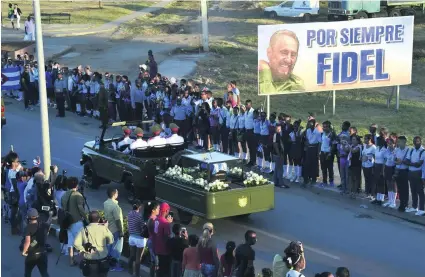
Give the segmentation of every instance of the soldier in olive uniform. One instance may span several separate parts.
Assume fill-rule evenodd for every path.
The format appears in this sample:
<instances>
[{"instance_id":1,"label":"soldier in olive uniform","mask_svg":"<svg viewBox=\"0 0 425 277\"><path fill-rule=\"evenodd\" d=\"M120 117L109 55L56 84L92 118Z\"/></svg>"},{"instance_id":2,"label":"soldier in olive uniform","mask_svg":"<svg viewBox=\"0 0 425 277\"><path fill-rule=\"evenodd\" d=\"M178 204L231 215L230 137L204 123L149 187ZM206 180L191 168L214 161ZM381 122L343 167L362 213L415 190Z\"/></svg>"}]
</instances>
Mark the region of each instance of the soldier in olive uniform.
<instances>
[{"instance_id":1,"label":"soldier in olive uniform","mask_svg":"<svg viewBox=\"0 0 425 277\"><path fill-rule=\"evenodd\" d=\"M276 93L304 91L304 83L302 79L294 74L293 73L294 68L297 61L299 48L299 40L294 32L287 30L281 30L274 33L271 38L267 52L268 62L260 59L259 66L259 80L260 94L272 94Z\"/></svg>"}]
</instances>

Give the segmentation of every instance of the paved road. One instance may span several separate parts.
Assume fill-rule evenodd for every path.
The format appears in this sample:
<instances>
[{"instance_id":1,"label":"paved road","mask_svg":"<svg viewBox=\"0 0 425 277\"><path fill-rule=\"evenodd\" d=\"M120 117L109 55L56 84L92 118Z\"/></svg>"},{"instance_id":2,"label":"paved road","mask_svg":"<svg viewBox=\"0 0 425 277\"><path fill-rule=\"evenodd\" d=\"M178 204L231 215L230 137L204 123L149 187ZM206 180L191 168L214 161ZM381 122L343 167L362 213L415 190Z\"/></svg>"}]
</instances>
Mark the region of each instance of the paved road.
<instances>
[{"instance_id":1,"label":"paved road","mask_svg":"<svg viewBox=\"0 0 425 277\"><path fill-rule=\"evenodd\" d=\"M314 273L324 271L334 271L337 266L347 266L356 277L382 276L389 277L407 276L412 277L423 277L425 270L423 259L425 255L425 227L411 224L370 209L361 209L358 202L342 199L338 196L327 193L314 193L297 188L286 190L276 190L276 207L273 211L252 215L249 219L242 221L231 219L214 221L216 228L216 238L222 251L227 240L242 241L244 232L249 228L258 232L258 242L255 247L257 258L255 265L258 271L264 267L271 267L271 262L275 253L281 253L290 240L302 240L306 246L307 264L306 276L313 276ZM53 109L50 114L51 150L53 162L66 169L69 175L82 176L82 171L79 165L80 152L84 141L93 139L99 133L98 122L90 119L80 118L71 115L63 119L55 118ZM8 147L13 144L16 151L20 153L22 159L31 160L42 153L40 147L41 143L39 115L36 111L24 113L14 100L7 100L7 124L2 131L2 156L8 151ZM97 191L87 191L86 194L92 209L100 209L106 197L106 186ZM202 220L197 224L190 226L189 232L201 233ZM3 258L2 264L14 263L17 257L11 255ZM130 208L123 196L120 203L126 213ZM120 187L117 183L108 186Z\"/></svg>"}]
</instances>

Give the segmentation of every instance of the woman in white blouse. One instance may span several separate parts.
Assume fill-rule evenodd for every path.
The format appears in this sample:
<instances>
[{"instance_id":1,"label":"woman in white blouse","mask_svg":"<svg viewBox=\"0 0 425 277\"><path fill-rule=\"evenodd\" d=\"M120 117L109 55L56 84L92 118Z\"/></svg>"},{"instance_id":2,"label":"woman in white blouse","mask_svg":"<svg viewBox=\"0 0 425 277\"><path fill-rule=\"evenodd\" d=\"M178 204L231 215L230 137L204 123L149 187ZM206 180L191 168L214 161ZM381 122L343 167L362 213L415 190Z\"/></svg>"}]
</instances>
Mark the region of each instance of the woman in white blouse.
<instances>
[{"instance_id":1,"label":"woman in white blouse","mask_svg":"<svg viewBox=\"0 0 425 277\"><path fill-rule=\"evenodd\" d=\"M386 146L386 142L382 139L378 140L375 151L374 178L374 182L372 188L372 196L376 195L376 199L372 200L372 204L382 205L384 201L385 193L385 186L384 171L385 157L387 149Z\"/></svg>"},{"instance_id":2,"label":"woman in white blouse","mask_svg":"<svg viewBox=\"0 0 425 277\"><path fill-rule=\"evenodd\" d=\"M395 148L396 142L393 138L389 138L387 144L387 149L385 153L385 163L384 176L386 184L388 188L388 201L382 205L385 207L396 208L396 201L397 187L394 179L395 171L395 158L396 160L395 152Z\"/></svg>"},{"instance_id":3,"label":"woman in white blouse","mask_svg":"<svg viewBox=\"0 0 425 277\"><path fill-rule=\"evenodd\" d=\"M364 136L364 143L365 143L361 153L362 165L363 173L365 181L365 192L367 196L368 199L373 200L374 200L374 198L372 194L372 188L374 180L373 175L374 164L375 158L375 152L376 148L374 144L372 142L371 136L372 135L368 134Z\"/></svg>"}]
</instances>

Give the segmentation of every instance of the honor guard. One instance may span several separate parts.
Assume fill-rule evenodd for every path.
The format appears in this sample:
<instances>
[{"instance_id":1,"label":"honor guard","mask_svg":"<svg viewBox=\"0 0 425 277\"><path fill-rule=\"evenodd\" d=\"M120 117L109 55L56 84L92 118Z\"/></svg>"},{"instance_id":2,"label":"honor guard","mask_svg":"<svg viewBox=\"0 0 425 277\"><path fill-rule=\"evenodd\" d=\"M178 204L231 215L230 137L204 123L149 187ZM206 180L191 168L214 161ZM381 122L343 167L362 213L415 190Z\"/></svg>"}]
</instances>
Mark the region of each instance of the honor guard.
<instances>
[{"instance_id":1,"label":"honor guard","mask_svg":"<svg viewBox=\"0 0 425 277\"><path fill-rule=\"evenodd\" d=\"M123 130L124 134L124 138L119 142L117 146L114 146L114 143L113 145L115 150L119 150L125 146L126 144L127 146L133 143L135 141L130 137L131 133L131 130L126 126L124 126L122 130Z\"/></svg>"},{"instance_id":2,"label":"honor guard","mask_svg":"<svg viewBox=\"0 0 425 277\"><path fill-rule=\"evenodd\" d=\"M153 125L151 129L153 134L153 138L152 136L148 141L148 146L152 147L155 146L165 146L167 142L166 143L166 139L161 137L160 135L161 131L161 127L157 125Z\"/></svg>"},{"instance_id":3,"label":"honor guard","mask_svg":"<svg viewBox=\"0 0 425 277\"><path fill-rule=\"evenodd\" d=\"M178 135L179 127L175 123L171 123L170 126L170 130L171 128L172 135L167 138L166 141L167 144L171 144L173 145L178 144L182 144L184 143L184 139L183 137Z\"/></svg>"},{"instance_id":4,"label":"honor guard","mask_svg":"<svg viewBox=\"0 0 425 277\"><path fill-rule=\"evenodd\" d=\"M126 154L130 153L132 150L137 149L141 149L148 147L148 143L147 142L143 140L143 130L139 127L135 129L135 133L137 138L124 152Z\"/></svg>"}]
</instances>

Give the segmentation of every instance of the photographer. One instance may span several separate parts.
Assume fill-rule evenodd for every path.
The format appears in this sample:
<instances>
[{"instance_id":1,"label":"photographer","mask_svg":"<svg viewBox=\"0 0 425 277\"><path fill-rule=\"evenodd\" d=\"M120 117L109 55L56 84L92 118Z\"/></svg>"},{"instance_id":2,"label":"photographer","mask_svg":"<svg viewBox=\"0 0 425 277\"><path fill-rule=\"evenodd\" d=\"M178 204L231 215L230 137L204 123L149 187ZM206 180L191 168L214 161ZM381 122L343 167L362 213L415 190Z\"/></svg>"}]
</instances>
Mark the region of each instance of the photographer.
<instances>
[{"instance_id":1,"label":"photographer","mask_svg":"<svg viewBox=\"0 0 425 277\"><path fill-rule=\"evenodd\" d=\"M37 266L42 277L50 277L47 271L48 265L48 260L45 247L47 234L50 227L50 222L43 222L39 219L39 215L36 209L30 208L27 213L28 224L26 228L24 238L21 243L20 250L22 251L22 255L26 257L25 262L25 277L30 277L34 267Z\"/></svg>"},{"instance_id":2,"label":"photographer","mask_svg":"<svg viewBox=\"0 0 425 277\"><path fill-rule=\"evenodd\" d=\"M69 177L68 180L68 191L62 196L61 201L62 207L66 214L65 218L60 224L62 229L68 229L68 242L70 261L70 265L74 267L78 263L74 261L73 248L74 239L83 227L83 220L85 220L85 202L84 197L78 190L78 186L79 180L75 177Z\"/></svg>"},{"instance_id":3,"label":"photographer","mask_svg":"<svg viewBox=\"0 0 425 277\"><path fill-rule=\"evenodd\" d=\"M180 224L174 224L172 228L172 233L173 231L174 236L168 240L167 245L171 252L171 270L170 277L180 277L182 273L183 251L190 246L189 245L187 229L182 227Z\"/></svg>"},{"instance_id":4,"label":"photographer","mask_svg":"<svg viewBox=\"0 0 425 277\"><path fill-rule=\"evenodd\" d=\"M107 224L101 223L101 219L98 211L93 211L89 213L89 225L80 231L76 236L74 242L74 247L79 251L83 253L84 258L80 265L80 269L82 270L83 276L100 277L107 277L109 270L108 246L112 244L114 240L112 234L109 230Z\"/></svg>"}]
</instances>

